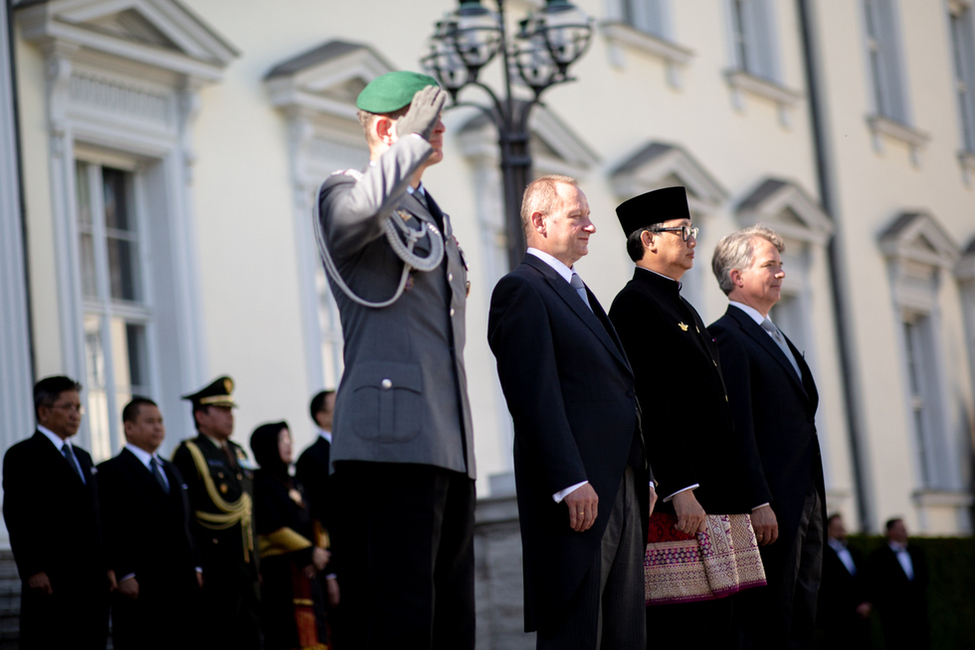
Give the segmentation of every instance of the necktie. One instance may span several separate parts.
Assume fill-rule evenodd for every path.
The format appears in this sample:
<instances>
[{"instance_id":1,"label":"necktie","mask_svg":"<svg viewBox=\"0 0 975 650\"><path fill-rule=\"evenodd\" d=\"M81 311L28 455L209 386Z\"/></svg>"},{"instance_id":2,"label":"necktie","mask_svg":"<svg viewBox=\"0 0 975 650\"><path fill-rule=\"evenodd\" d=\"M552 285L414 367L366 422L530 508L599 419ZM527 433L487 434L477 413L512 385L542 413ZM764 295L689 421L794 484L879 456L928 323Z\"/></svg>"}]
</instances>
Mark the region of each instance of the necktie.
<instances>
[{"instance_id":1,"label":"necktie","mask_svg":"<svg viewBox=\"0 0 975 650\"><path fill-rule=\"evenodd\" d=\"M69 464L78 475L82 482L86 484L85 478L69 444L65 442L62 447L62 453Z\"/></svg>"},{"instance_id":2,"label":"necktie","mask_svg":"<svg viewBox=\"0 0 975 650\"><path fill-rule=\"evenodd\" d=\"M583 282L577 273L573 271L570 281L570 285L574 288L587 307L592 311L592 308L589 302L585 286Z\"/></svg>"},{"instance_id":3,"label":"necktie","mask_svg":"<svg viewBox=\"0 0 975 650\"><path fill-rule=\"evenodd\" d=\"M802 374L798 364L782 333L772 322L767 316L761 324L762 328L766 330L782 351L792 366L796 374L801 380Z\"/></svg>"},{"instance_id":4,"label":"necktie","mask_svg":"<svg viewBox=\"0 0 975 650\"><path fill-rule=\"evenodd\" d=\"M149 465L152 473L166 494L169 494L169 486L168 482L161 471L158 463L154 457L151 457Z\"/></svg>"}]
</instances>

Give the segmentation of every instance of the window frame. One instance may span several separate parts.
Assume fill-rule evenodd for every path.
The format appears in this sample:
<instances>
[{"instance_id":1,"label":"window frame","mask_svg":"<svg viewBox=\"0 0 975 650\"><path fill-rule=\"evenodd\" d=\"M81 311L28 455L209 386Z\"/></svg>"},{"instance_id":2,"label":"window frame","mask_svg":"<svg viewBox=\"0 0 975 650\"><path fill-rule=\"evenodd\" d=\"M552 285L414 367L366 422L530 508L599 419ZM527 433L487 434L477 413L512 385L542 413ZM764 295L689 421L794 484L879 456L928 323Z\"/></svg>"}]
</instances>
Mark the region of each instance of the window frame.
<instances>
[{"instance_id":1,"label":"window frame","mask_svg":"<svg viewBox=\"0 0 975 650\"><path fill-rule=\"evenodd\" d=\"M85 397L90 415L86 420L92 456L98 460L110 457L126 443L119 416L124 405L121 396L137 394L150 397L156 394L159 383L158 361L160 357L156 337L152 259L149 249L150 240L146 191L140 164L135 157L120 155L101 155L82 146L75 149L74 162L76 170L83 165L88 188L96 290L95 295L87 295L82 287L80 299L83 343L83 365L79 370L86 389ZM127 204L137 247L134 271L140 286L135 300L112 296L110 260L107 243L110 233L104 222L103 171L106 167L126 173ZM122 386L115 374L119 367L112 332L115 322L120 319L126 325L137 325L143 327L142 342L143 383ZM95 384L88 339L88 320L91 316L98 319L104 378L104 384ZM73 215L78 235L75 240L78 278L83 282L81 243L82 226L79 212L80 173L73 187L76 208ZM92 402L100 391L104 393L104 429L98 432L96 420L98 410Z\"/></svg>"}]
</instances>

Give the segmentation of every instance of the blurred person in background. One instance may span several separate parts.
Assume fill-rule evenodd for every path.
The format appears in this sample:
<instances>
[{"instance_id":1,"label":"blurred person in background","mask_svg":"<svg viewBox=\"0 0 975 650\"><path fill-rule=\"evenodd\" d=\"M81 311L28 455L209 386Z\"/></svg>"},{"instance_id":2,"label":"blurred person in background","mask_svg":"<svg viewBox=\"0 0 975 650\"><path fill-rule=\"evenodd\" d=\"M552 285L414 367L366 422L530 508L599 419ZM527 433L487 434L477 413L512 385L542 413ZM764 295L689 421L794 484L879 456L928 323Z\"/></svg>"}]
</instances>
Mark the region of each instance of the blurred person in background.
<instances>
[{"instance_id":1,"label":"blurred person in background","mask_svg":"<svg viewBox=\"0 0 975 650\"><path fill-rule=\"evenodd\" d=\"M869 600L865 561L859 551L847 547L847 532L841 515L835 512L827 519L827 546L824 553L822 579L818 602L817 618L825 633L825 644L820 647L840 650L869 648L870 642L869 618L872 610Z\"/></svg>"},{"instance_id":2,"label":"blurred person in background","mask_svg":"<svg viewBox=\"0 0 975 650\"><path fill-rule=\"evenodd\" d=\"M254 430L249 444L259 465L254 482L254 510L260 557L262 620L265 650L287 650L295 648L322 648L325 640L318 637L318 621L324 616L320 584L316 577L328 565L329 553L323 548L324 542L316 536L308 503L301 485L289 473L292 456L291 438L287 422L263 424Z\"/></svg>"},{"instance_id":3,"label":"blurred person in background","mask_svg":"<svg viewBox=\"0 0 975 650\"><path fill-rule=\"evenodd\" d=\"M887 543L872 553L868 562L871 599L880 616L886 650L925 650L930 647L927 595L928 575L926 558L920 548L909 545L908 531L902 518L892 518L886 522Z\"/></svg>"}]
</instances>

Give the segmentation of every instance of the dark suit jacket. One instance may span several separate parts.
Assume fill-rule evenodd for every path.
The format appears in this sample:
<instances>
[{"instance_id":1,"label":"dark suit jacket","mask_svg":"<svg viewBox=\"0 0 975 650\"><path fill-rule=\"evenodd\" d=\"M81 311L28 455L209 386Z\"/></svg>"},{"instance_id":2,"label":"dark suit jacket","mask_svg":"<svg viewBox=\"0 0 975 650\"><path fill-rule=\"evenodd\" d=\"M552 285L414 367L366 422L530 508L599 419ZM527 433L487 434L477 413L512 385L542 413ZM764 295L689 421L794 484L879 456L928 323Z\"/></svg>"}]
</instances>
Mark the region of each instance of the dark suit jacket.
<instances>
[{"instance_id":1,"label":"dark suit jacket","mask_svg":"<svg viewBox=\"0 0 975 650\"><path fill-rule=\"evenodd\" d=\"M730 305L724 316L707 328L715 337L723 362L723 369L735 425L760 461L758 467L746 475L755 502L770 501L779 525L779 540L767 550L783 550L790 547L797 533L804 502L810 485L816 485L825 510L825 496L821 455L815 423L818 395L813 377L800 352L789 341L789 346L802 372L801 381L787 358L765 330L741 309ZM771 554L763 551L763 561L769 562Z\"/></svg>"},{"instance_id":2,"label":"dark suit jacket","mask_svg":"<svg viewBox=\"0 0 975 650\"><path fill-rule=\"evenodd\" d=\"M661 499L692 485L699 484L694 495L708 514L734 514L746 512L763 501L750 500L742 485L743 462L752 462L743 452L741 438L735 431L725 389L717 348L696 311L679 293L679 283L641 268L636 268L632 279L618 294L610 310L610 317L618 332L635 373L637 394L644 410L649 457L656 467ZM658 505L660 511L673 513L672 501Z\"/></svg>"},{"instance_id":3,"label":"dark suit jacket","mask_svg":"<svg viewBox=\"0 0 975 650\"><path fill-rule=\"evenodd\" d=\"M108 598L107 569L100 532L97 482L90 455L82 449L74 447L74 453L85 478L84 483L59 450L40 431L7 449L3 463L4 515L12 549L22 582L21 637L23 647L52 647L68 641L79 647L104 647L107 632ZM27 586L28 577L44 571L50 580L54 596L40 596Z\"/></svg>"},{"instance_id":4,"label":"dark suit jacket","mask_svg":"<svg viewBox=\"0 0 975 650\"><path fill-rule=\"evenodd\" d=\"M296 464L296 476L305 488L308 498L312 518L317 520L327 531L332 524L332 515L329 468L331 446L328 440L319 435L314 443L305 450L299 457Z\"/></svg>"},{"instance_id":5,"label":"dark suit jacket","mask_svg":"<svg viewBox=\"0 0 975 650\"><path fill-rule=\"evenodd\" d=\"M118 579L134 573L140 586L140 597L167 598L186 598L196 592L195 568L200 561L190 529L190 510L187 486L177 468L169 462L161 461L171 492L166 494L153 475L132 452L124 448L117 456L99 465L102 515L109 561Z\"/></svg>"},{"instance_id":6,"label":"dark suit jacket","mask_svg":"<svg viewBox=\"0 0 975 650\"><path fill-rule=\"evenodd\" d=\"M59 450L39 431L35 435L12 446L5 454L3 471L4 515L19 573L24 582L38 572L46 572L55 590L59 581L72 579L91 573L91 566L96 566L104 587L106 567L99 525L98 490L90 454L75 446L74 452L85 478L84 484ZM84 567L79 566L78 558L85 558ZM69 544L72 552L64 552Z\"/></svg>"},{"instance_id":7,"label":"dark suit jacket","mask_svg":"<svg viewBox=\"0 0 975 650\"><path fill-rule=\"evenodd\" d=\"M827 544L823 555L822 575L817 612L817 616L821 624L831 631L835 629L840 637L851 634L850 626L861 621L866 624L866 619L859 618L855 610L859 605L870 600L867 582L867 566L861 554L855 549L849 549L856 571L855 575L850 573L835 551Z\"/></svg>"},{"instance_id":8,"label":"dark suit jacket","mask_svg":"<svg viewBox=\"0 0 975 650\"><path fill-rule=\"evenodd\" d=\"M493 291L487 336L497 362L500 380L514 424L514 463L523 547L527 631L549 623L562 609L582 581L598 549L628 461L634 460L642 513L648 513L648 491L639 488L650 480L640 430L633 376L616 333L594 295L589 292L590 312L574 289L547 264L529 253L520 266L500 280ZM555 504L553 494L587 479L600 499L596 523L582 534L571 530L565 503Z\"/></svg>"},{"instance_id":9,"label":"dark suit jacket","mask_svg":"<svg viewBox=\"0 0 975 650\"><path fill-rule=\"evenodd\" d=\"M892 648L928 648L928 620L927 591L929 579L926 559L920 548L909 544L908 549L914 573L914 581L909 580L895 554L887 543L871 554L868 564L871 599L880 614L886 646Z\"/></svg>"}]
</instances>

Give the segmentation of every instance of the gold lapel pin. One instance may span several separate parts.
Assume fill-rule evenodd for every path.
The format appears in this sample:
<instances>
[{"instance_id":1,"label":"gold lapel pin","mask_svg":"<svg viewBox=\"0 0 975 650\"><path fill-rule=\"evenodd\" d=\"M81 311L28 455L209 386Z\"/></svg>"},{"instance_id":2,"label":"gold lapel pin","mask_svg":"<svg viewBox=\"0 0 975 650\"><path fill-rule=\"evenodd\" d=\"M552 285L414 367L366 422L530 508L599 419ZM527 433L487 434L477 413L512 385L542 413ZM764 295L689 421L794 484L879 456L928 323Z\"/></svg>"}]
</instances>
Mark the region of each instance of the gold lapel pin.
<instances>
[{"instance_id":1,"label":"gold lapel pin","mask_svg":"<svg viewBox=\"0 0 975 650\"><path fill-rule=\"evenodd\" d=\"M688 331L688 325L682 322L679 322L678 325L681 329L681 330L685 332Z\"/></svg>"}]
</instances>

